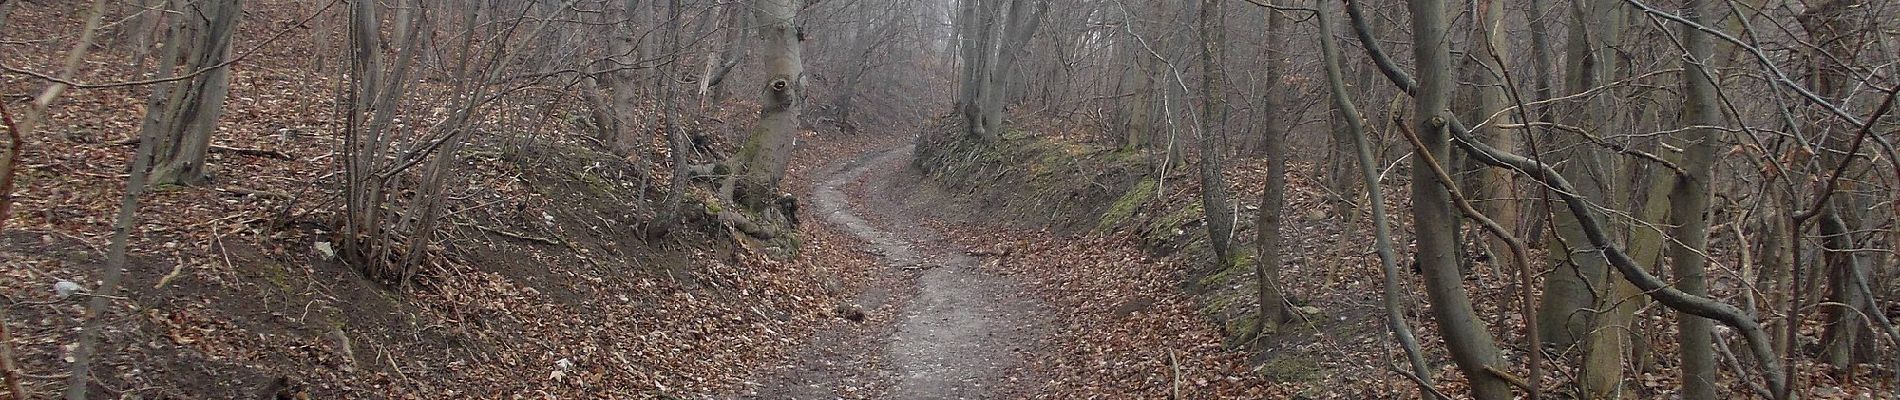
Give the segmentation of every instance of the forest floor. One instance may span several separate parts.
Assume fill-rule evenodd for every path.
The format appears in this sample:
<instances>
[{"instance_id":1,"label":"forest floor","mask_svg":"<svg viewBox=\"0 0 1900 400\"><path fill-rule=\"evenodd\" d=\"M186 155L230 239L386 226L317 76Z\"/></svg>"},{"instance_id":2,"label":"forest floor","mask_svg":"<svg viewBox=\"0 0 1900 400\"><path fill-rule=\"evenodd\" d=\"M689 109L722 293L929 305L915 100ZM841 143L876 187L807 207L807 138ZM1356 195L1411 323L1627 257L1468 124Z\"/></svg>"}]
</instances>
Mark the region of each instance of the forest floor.
<instances>
[{"instance_id":1,"label":"forest floor","mask_svg":"<svg viewBox=\"0 0 1900 400\"><path fill-rule=\"evenodd\" d=\"M984 260L967 252L1000 257L999 252L959 251L932 228L912 223L918 219L896 203L890 186L912 184L893 177L909 161L910 146L873 151L833 168L811 195L818 215L864 241L867 250L881 256L883 270L872 273L878 277L857 300L864 326L837 326L816 336L792 363L771 370L772 376L745 396L766 399L827 399L850 397L905 399L964 399L1001 397L1003 384L1018 378L1004 373L1022 362L1024 352L1033 350L1047 328L1047 306L1022 294L1021 283L980 268Z\"/></svg>"},{"instance_id":2,"label":"forest floor","mask_svg":"<svg viewBox=\"0 0 1900 400\"><path fill-rule=\"evenodd\" d=\"M864 251L878 256L879 264L855 300L862 322L824 327L782 364L765 368L734 397L768 399L1161 398L1219 398L1285 396L1305 392L1311 382L1290 382L1262 373L1246 350L1223 344L1225 334L1217 322L1202 315L1196 299L1179 286L1183 266L1178 259L1152 259L1128 237L1088 233L1060 234L995 219L996 214L963 205L971 194L947 189L912 166L914 146L890 145L873 147L810 175L810 211L829 225L861 240ZM1368 385L1353 389L1333 388L1319 393L1343 396L1382 394L1386 385Z\"/></svg>"}]
</instances>

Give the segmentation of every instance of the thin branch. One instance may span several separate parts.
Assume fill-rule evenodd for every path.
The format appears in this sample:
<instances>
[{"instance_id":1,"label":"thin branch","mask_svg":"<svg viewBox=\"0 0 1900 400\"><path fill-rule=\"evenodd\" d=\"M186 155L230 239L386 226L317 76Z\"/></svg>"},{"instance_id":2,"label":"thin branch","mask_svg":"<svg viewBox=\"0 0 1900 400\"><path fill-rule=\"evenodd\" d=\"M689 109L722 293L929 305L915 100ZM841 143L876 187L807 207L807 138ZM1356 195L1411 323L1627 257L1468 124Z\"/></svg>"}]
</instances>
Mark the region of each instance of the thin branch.
<instances>
[{"instance_id":1,"label":"thin branch","mask_svg":"<svg viewBox=\"0 0 1900 400\"><path fill-rule=\"evenodd\" d=\"M265 40L233 58L186 74L165 78L158 78L142 80L104 83L89 83L72 80L70 75L56 76L0 64L0 71L10 72L76 89L94 89L149 85L187 80L233 65L259 52L287 34L300 28L304 28L308 22L318 17L342 0L333 0L320 9L291 27L277 32Z\"/></svg>"},{"instance_id":2,"label":"thin branch","mask_svg":"<svg viewBox=\"0 0 1900 400\"><path fill-rule=\"evenodd\" d=\"M1541 341L1534 310L1536 304L1532 290L1534 272L1528 259L1527 247L1520 238L1472 206L1468 199L1442 165L1407 124L1397 124L1405 138L1412 143L1420 161L1431 169L1438 183L1446 189L1453 202L1466 217L1477 222L1488 232L1506 243L1510 250L1513 265L1518 273L1521 314L1525 324L1524 329L1530 346L1528 366L1528 374L1534 381L1541 377L1542 352L1539 348ZM1534 399L1538 397L1539 392L1534 383L1527 385L1519 384L1529 392L1529 397ZM1499 375L1508 379L1514 377Z\"/></svg>"}]
</instances>

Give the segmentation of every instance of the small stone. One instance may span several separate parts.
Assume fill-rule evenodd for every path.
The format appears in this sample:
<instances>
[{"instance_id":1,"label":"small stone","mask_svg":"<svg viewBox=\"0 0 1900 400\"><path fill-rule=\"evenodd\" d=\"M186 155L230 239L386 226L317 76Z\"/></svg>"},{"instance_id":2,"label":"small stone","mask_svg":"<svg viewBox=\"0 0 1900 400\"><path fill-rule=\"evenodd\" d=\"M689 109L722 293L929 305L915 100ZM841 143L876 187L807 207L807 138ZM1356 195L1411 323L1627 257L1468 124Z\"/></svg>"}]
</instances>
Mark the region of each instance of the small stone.
<instances>
[{"instance_id":1,"label":"small stone","mask_svg":"<svg viewBox=\"0 0 1900 400\"><path fill-rule=\"evenodd\" d=\"M335 258L337 254L332 244L326 241L319 241L314 243L314 250L326 260Z\"/></svg>"},{"instance_id":2,"label":"small stone","mask_svg":"<svg viewBox=\"0 0 1900 400\"><path fill-rule=\"evenodd\" d=\"M69 297L78 292L85 291L82 286L75 282L64 280L60 280L54 286L55 292L58 297L62 299Z\"/></svg>"}]
</instances>

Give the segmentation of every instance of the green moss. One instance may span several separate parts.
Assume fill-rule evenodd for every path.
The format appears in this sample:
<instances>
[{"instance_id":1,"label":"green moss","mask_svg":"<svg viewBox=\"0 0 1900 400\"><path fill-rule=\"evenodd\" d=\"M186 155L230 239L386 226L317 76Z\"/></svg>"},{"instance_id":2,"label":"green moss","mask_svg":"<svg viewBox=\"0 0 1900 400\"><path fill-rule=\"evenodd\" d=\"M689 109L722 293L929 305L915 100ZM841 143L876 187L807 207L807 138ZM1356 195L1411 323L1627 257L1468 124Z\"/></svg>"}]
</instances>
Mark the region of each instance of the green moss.
<instances>
[{"instance_id":1,"label":"green moss","mask_svg":"<svg viewBox=\"0 0 1900 400\"><path fill-rule=\"evenodd\" d=\"M1204 214L1204 210L1199 202L1190 202L1185 206L1174 210L1163 217L1151 220L1143 227L1146 232L1144 239L1150 246L1172 242L1180 236L1187 234L1185 227L1190 222L1201 218Z\"/></svg>"},{"instance_id":2,"label":"green moss","mask_svg":"<svg viewBox=\"0 0 1900 400\"><path fill-rule=\"evenodd\" d=\"M1242 279L1251 274L1253 270L1255 257L1251 250L1236 248L1228 261L1219 265L1214 266L1213 272L1201 278L1198 282L1202 287L1226 287L1231 285L1235 279ZM1251 280L1246 283L1251 284Z\"/></svg>"},{"instance_id":3,"label":"green moss","mask_svg":"<svg viewBox=\"0 0 1900 400\"><path fill-rule=\"evenodd\" d=\"M285 293L292 293L296 292L291 285L287 270L283 265L272 262L259 262L251 265L256 266L260 277Z\"/></svg>"},{"instance_id":4,"label":"green moss","mask_svg":"<svg viewBox=\"0 0 1900 400\"><path fill-rule=\"evenodd\" d=\"M587 172L583 170L569 170L569 175L576 180L586 185L595 192L601 194L613 192L615 188L613 184L609 182L604 178L595 174Z\"/></svg>"},{"instance_id":5,"label":"green moss","mask_svg":"<svg viewBox=\"0 0 1900 400\"><path fill-rule=\"evenodd\" d=\"M1300 382L1313 380L1321 376L1324 371L1319 365L1318 360L1309 355L1301 354L1282 354L1282 355L1268 359L1258 369L1262 375L1273 381L1280 382Z\"/></svg>"},{"instance_id":6,"label":"green moss","mask_svg":"<svg viewBox=\"0 0 1900 400\"><path fill-rule=\"evenodd\" d=\"M1113 203L1108 211L1103 214L1097 226L1098 230L1111 231L1131 221L1136 212L1158 194L1159 185L1157 178L1147 177L1138 182Z\"/></svg>"}]
</instances>

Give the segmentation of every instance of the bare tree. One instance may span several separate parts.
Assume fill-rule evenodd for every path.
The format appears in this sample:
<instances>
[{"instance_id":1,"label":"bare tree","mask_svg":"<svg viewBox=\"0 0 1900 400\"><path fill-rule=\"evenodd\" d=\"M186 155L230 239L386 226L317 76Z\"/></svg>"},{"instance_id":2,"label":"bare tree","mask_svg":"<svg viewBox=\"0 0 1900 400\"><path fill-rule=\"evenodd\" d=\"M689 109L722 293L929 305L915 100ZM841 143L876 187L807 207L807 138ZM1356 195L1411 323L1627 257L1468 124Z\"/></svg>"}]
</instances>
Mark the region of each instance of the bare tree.
<instances>
[{"instance_id":1,"label":"bare tree","mask_svg":"<svg viewBox=\"0 0 1900 400\"><path fill-rule=\"evenodd\" d=\"M1416 236L1416 260L1424 276L1434 315L1453 359L1469 381L1473 397L1480 399L1511 399L1511 389L1505 379L1493 372L1501 361L1498 348L1481 320L1477 317L1465 290L1456 248L1458 213L1452 209L1452 200L1447 188L1433 183L1439 179L1429 168L1415 165L1412 169L1412 195ZM1446 12L1443 0L1416 0L1411 2L1415 63L1418 76L1414 113L1418 121L1418 135L1424 147L1415 150L1438 160L1450 160L1450 122L1455 118L1448 113L1453 85Z\"/></svg>"},{"instance_id":2,"label":"bare tree","mask_svg":"<svg viewBox=\"0 0 1900 400\"><path fill-rule=\"evenodd\" d=\"M1286 119L1267 117L1262 129L1263 156L1268 164L1256 229L1257 235L1255 242L1257 256L1255 267L1258 288L1257 293L1260 310L1258 315L1261 334L1277 328L1279 324L1291 319L1284 293L1281 289L1279 276L1284 260L1283 228L1286 201L1288 152ZM1263 45L1265 86L1260 90L1261 105L1268 115L1279 115L1286 97L1282 74L1286 70L1283 65L1284 29L1288 23L1279 10L1267 10L1266 22L1267 29Z\"/></svg>"},{"instance_id":3,"label":"bare tree","mask_svg":"<svg viewBox=\"0 0 1900 400\"><path fill-rule=\"evenodd\" d=\"M176 66L196 74L179 81L162 83L155 86L148 105L148 114L141 130L154 131L144 136L154 138L157 152L149 182L156 185L195 185L205 183L208 178L205 162L229 88L229 65L233 32L237 29L240 6L238 0L211 0L180 4L176 1L167 2L180 17L171 19L170 33L160 53L159 78L177 77ZM183 65L174 64L183 59Z\"/></svg>"},{"instance_id":4,"label":"bare tree","mask_svg":"<svg viewBox=\"0 0 1900 400\"><path fill-rule=\"evenodd\" d=\"M723 196L752 210L765 210L769 203L779 198L779 184L784 175L799 128L807 77L804 71L802 52L802 37L798 23L799 2L794 0L756 0L753 5L764 50L762 61L766 74L761 90L761 110L759 119L736 154L730 160L731 176L722 187Z\"/></svg>"}]
</instances>

